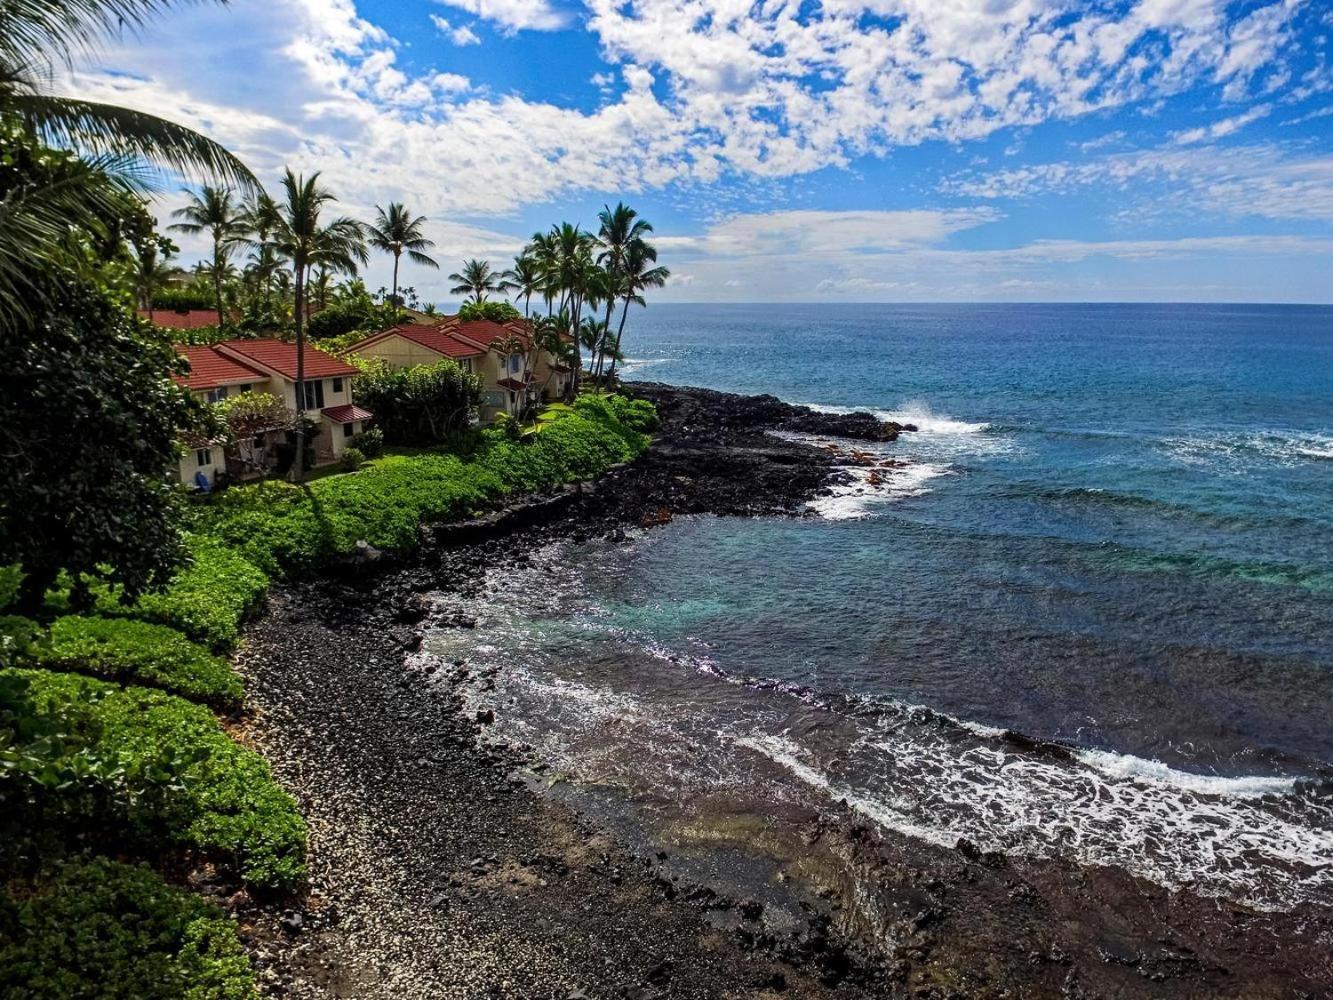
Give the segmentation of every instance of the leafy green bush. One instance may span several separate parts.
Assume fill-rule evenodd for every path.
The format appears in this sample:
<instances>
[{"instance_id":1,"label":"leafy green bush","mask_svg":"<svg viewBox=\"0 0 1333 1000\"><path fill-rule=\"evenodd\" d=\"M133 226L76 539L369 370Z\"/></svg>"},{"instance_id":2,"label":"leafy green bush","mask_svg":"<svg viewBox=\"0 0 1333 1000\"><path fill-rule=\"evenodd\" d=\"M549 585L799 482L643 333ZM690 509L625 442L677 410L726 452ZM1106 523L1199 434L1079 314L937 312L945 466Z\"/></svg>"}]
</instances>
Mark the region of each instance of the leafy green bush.
<instances>
[{"instance_id":1,"label":"leafy green bush","mask_svg":"<svg viewBox=\"0 0 1333 1000\"><path fill-rule=\"evenodd\" d=\"M383 454L385 442L383 432L377 427L370 427L353 436L349 442L350 446L358 449L367 458L376 458Z\"/></svg>"},{"instance_id":2,"label":"leafy green bush","mask_svg":"<svg viewBox=\"0 0 1333 1000\"><path fill-rule=\"evenodd\" d=\"M10 887L10 893L0 893L0 995L17 1000L56 998L99 1000L248 1000L256 996L252 971L232 924L219 910L189 893L170 886L151 870L100 859L65 863L50 877Z\"/></svg>"},{"instance_id":3,"label":"leafy green bush","mask_svg":"<svg viewBox=\"0 0 1333 1000\"><path fill-rule=\"evenodd\" d=\"M99 596L97 611L102 614L137 618L170 626L218 653L229 649L237 642L241 621L262 602L268 583L266 574L241 552L210 535L196 532L186 537L191 562L163 591L146 594L133 604L123 606L114 591L103 591Z\"/></svg>"},{"instance_id":4,"label":"leafy green bush","mask_svg":"<svg viewBox=\"0 0 1333 1000\"><path fill-rule=\"evenodd\" d=\"M655 406L647 400L633 399L618 395L606 397L615 415L620 422L636 431L649 432L656 430L660 423Z\"/></svg>"},{"instance_id":5,"label":"leafy green bush","mask_svg":"<svg viewBox=\"0 0 1333 1000\"><path fill-rule=\"evenodd\" d=\"M53 622L47 641L34 649L34 662L48 668L88 672L126 682L147 684L228 710L239 708L244 694L242 681L226 660L213 655L172 628L136 620L67 616Z\"/></svg>"},{"instance_id":6,"label":"leafy green bush","mask_svg":"<svg viewBox=\"0 0 1333 1000\"><path fill-rule=\"evenodd\" d=\"M480 378L451 360L443 359L432 364L393 368L382 360L353 358L353 362L362 372L352 382L353 397L357 404L371 410L385 441L393 445L412 446L437 445L451 433L467 426L480 401Z\"/></svg>"},{"instance_id":7,"label":"leafy green bush","mask_svg":"<svg viewBox=\"0 0 1333 1000\"><path fill-rule=\"evenodd\" d=\"M153 293L153 308L160 311L211 310L216 309L216 302L213 290L206 285L200 284L181 287L161 288Z\"/></svg>"},{"instance_id":8,"label":"leafy green bush","mask_svg":"<svg viewBox=\"0 0 1333 1000\"><path fill-rule=\"evenodd\" d=\"M390 456L376 461L355 476L321 479L301 487L274 482L229 490L204 511L203 528L271 576L314 570L334 555L350 551L361 538L380 548L408 550L417 546L419 524L453 519L485 507L510 492L534 492L597 475L613 464L634 458L648 445L647 437L619 422L611 403L604 398L581 405L528 442L510 441L492 429L479 434L480 443L470 458L438 451Z\"/></svg>"},{"instance_id":9,"label":"leafy green bush","mask_svg":"<svg viewBox=\"0 0 1333 1000\"><path fill-rule=\"evenodd\" d=\"M354 446L348 445L343 451L340 457L340 466L344 472L354 472L360 469L366 463L366 456L362 451Z\"/></svg>"},{"instance_id":10,"label":"leafy green bush","mask_svg":"<svg viewBox=\"0 0 1333 1000\"><path fill-rule=\"evenodd\" d=\"M0 668L16 665L27 661L34 653L43 635L43 629L38 623L25 617L14 615L0 616Z\"/></svg>"},{"instance_id":11,"label":"leafy green bush","mask_svg":"<svg viewBox=\"0 0 1333 1000\"><path fill-rule=\"evenodd\" d=\"M144 850L160 848L163 842L194 848L234 866L250 885L266 889L290 889L304 878L305 827L290 796L277 785L264 759L230 739L207 708L153 689L127 688L77 675L34 670L0 670L0 801L5 804L6 819L30 834L35 825L57 827L68 836L96 832L100 840L120 838Z\"/></svg>"},{"instance_id":12,"label":"leafy green bush","mask_svg":"<svg viewBox=\"0 0 1333 1000\"><path fill-rule=\"evenodd\" d=\"M502 301L483 301L481 302L466 302L459 308L458 317L461 321L487 320L501 323L521 318L522 314L510 303Z\"/></svg>"},{"instance_id":13,"label":"leafy green bush","mask_svg":"<svg viewBox=\"0 0 1333 1000\"><path fill-rule=\"evenodd\" d=\"M310 317L308 327L309 335L316 340L338 337L361 330L366 335L394 325L400 321L403 315L401 309L389 303L378 303L368 294L361 294L342 302L330 304Z\"/></svg>"}]
</instances>

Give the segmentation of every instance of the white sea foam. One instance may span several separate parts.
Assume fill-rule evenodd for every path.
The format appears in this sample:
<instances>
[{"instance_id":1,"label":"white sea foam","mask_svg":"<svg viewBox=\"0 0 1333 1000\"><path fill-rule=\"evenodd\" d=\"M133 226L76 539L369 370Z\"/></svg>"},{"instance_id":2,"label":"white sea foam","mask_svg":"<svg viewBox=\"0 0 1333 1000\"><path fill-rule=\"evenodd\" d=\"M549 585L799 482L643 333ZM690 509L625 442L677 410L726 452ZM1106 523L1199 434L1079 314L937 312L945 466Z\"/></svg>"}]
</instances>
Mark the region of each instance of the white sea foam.
<instances>
[{"instance_id":1,"label":"white sea foam","mask_svg":"<svg viewBox=\"0 0 1333 1000\"><path fill-rule=\"evenodd\" d=\"M989 429L990 424L986 422L968 422L936 414L924 403L912 401L898 409L890 410L872 407L854 407L813 403L802 404L815 411L834 414L847 414L855 412L868 412L882 420L917 426L917 433L951 435L980 433Z\"/></svg>"},{"instance_id":2,"label":"white sea foam","mask_svg":"<svg viewBox=\"0 0 1333 1000\"><path fill-rule=\"evenodd\" d=\"M626 358L617 364L617 371L623 374L633 374L645 368L663 364L675 360L671 358Z\"/></svg>"},{"instance_id":3,"label":"white sea foam","mask_svg":"<svg viewBox=\"0 0 1333 1000\"><path fill-rule=\"evenodd\" d=\"M948 847L965 838L984 850L1036 857L1064 857L1088 864L1117 866L1171 888L1187 887L1264 908L1284 909L1306 900L1328 902L1333 891L1333 842L1328 805L1309 807L1324 814L1318 826L1307 826L1265 807L1258 798L1291 792L1293 781L1259 776L1229 778L1187 774L1156 762L1125 755L1089 752L1077 754L1077 761L1014 752L996 744L963 745L896 722L854 748L855 764L845 772L865 776L854 782L832 778L820 767L811 751L784 735L749 733L737 742L772 759L800 780L849 806L890 831Z\"/></svg>"},{"instance_id":4,"label":"white sea foam","mask_svg":"<svg viewBox=\"0 0 1333 1000\"><path fill-rule=\"evenodd\" d=\"M915 463L906 466L883 468L867 468L856 466L839 466L839 471L851 477L851 481L833 485L830 494L811 501L809 507L827 520L852 520L870 516L876 504L888 503L929 493L928 482L951 472L950 467L941 464ZM872 485L870 481L872 471L878 476L879 485Z\"/></svg>"},{"instance_id":5,"label":"white sea foam","mask_svg":"<svg viewBox=\"0 0 1333 1000\"><path fill-rule=\"evenodd\" d=\"M1220 431L1183 437L1163 438L1161 443L1176 459L1187 464L1213 466L1225 472L1240 474L1247 472L1255 460L1283 466L1295 466L1307 462L1333 459L1333 436L1275 429L1240 433Z\"/></svg>"},{"instance_id":6,"label":"white sea foam","mask_svg":"<svg viewBox=\"0 0 1333 1000\"><path fill-rule=\"evenodd\" d=\"M1291 778L1258 775L1233 777L1199 774L1175 769L1159 761L1103 751L1087 750L1077 752L1076 756L1084 764L1112 778L1144 782L1196 793L1234 798L1253 798L1290 793L1295 788L1296 780Z\"/></svg>"}]
</instances>

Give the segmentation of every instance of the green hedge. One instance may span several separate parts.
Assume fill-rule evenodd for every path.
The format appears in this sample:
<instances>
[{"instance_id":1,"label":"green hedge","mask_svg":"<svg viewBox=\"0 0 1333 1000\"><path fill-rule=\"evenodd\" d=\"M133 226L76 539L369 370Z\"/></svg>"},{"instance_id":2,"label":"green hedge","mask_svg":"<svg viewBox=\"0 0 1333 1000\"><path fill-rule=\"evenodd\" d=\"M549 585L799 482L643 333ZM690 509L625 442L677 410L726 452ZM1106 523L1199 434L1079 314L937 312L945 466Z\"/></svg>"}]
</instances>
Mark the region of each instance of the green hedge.
<instances>
[{"instance_id":1,"label":"green hedge","mask_svg":"<svg viewBox=\"0 0 1333 1000\"><path fill-rule=\"evenodd\" d=\"M272 576L312 571L334 556L351 550L362 539L381 549L409 550L416 547L420 523L458 518L492 504L509 492L533 492L597 475L611 465L634 458L647 447L648 438L620 421L611 402L604 397L580 399L573 413L545 428L534 440L515 443L494 432L483 433L481 447L467 460L450 453L431 451L385 457L353 475L325 478L300 487L274 482L226 491L205 512L202 528Z\"/></svg>"},{"instance_id":2,"label":"green hedge","mask_svg":"<svg viewBox=\"0 0 1333 1000\"><path fill-rule=\"evenodd\" d=\"M218 910L187 892L171 887L149 869L96 859L65 864L52 876L33 883L14 884L0 894L0 995L16 1000L247 1000L257 997L252 970L231 922Z\"/></svg>"},{"instance_id":3,"label":"green hedge","mask_svg":"<svg viewBox=\"0 0 1333 1000\"><path fill-rule=\"evenodd\" d=\"M264 758L232 741L207 708L153 689L128 688L82 676L37 670L0 670L0 763L0 799L14 821L75 831L88 831L154 848L162 841L195 848L234 866L249 884L266 889L291 889L304 878L305 827L290 796L276 783Z\"/></svg>"},{"instance_id":4,"label":"green hedge","mask_svg":"<svg viewBox=\"0 0 1333 1000\"><path fill-rule=\"evenodd\" d=\"M48 668L88 672L126 682L147 684L229 711L240 707L244 694L242 681L226 660L213 655L172 628L136 620L70 616L55 620L45 641L34 648L35 663Z\"/></svg>"},{"instance_id":5,"label":"green hedge","mask_svg":"<svg viewBox=\"0 0 1333 1000\"><path fill-rule=\"evenodd\" d=\"M209 535L197 532L188 536L187 543L192 562L163 591L147 594L131 605L121 605L117 594L106 590L99 594L97 610L100 614L137 618L173 627L216 652L224 652L236 645L242 620L262 602L268 585L267 575L236 549Z\"/></svg>"}]
</instances>

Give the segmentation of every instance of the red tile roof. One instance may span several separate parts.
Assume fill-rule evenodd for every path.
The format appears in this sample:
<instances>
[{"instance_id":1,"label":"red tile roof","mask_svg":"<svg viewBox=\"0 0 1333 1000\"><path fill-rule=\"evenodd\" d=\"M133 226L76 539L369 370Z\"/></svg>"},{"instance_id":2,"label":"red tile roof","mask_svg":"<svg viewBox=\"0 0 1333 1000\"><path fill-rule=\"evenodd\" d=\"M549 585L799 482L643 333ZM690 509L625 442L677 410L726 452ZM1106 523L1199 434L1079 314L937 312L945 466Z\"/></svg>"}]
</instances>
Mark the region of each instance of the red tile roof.
<instances>
[{"instance_id":1,"label":"red tile roof","mask_svg":"<svg viewBox=\"0 0 1333 1000\"><path fill-rule=\"evenodd\" d=\"M175 351L189 362L190 370L186 376L175 376L176 381L194 391L208 390L224 385L264 382L268 380L268 375L220 353L213 346L195 345L174 345Z\"/></svg>"},{"instance_id":2,"label":"red tile roof","mask_svg":"<svg viewBox=\"0 0 1333 1000\"><path fill-rule=\"evenodd\" d=\"M353 404L345 404L326 408L321 411L323 415L336 423L344 424L368 420L373 417L373 413Z\"/></svg>"},{"instance_id":3,"label":"red tile roof","mask_svg":"<svg viewBox=\"0 0 1333 1000\"><path fill-rule=\"evenodd\" d=\"M532 380L526 381L522 381L510 378L502 378L496 380L498 385L513 391L524 391L532 384Z\"/></svg>"},{"instance_id":4,"label":"red tile roof","mask_svg":"<svg viewBox=\"0 0 1333 1000\"><path fill-rule=\"evenodd\" d=\"M444 325L443 329L487 348L491 348L499 341L513 334L518 336L526 345L528 337L527 330L522 321L514 321L503 324L487 320L461 321L452 316Z\"/></svg>"},{"instance_id":5,"label":"red tile roof","mask_svg":"<svg viewBox=\"0 0 1333 1000\"><path fill-rule=\"evenodd\" d=\"M484 355L484 350L457 338L441 326L420 324L403 324L386 330L352 347L353 351L391 335L397 335L445 357L457 359Z\"/></svg>"},{"instance_id":6,"label":"red tile roof","mask_svg":"<svg viewBox=\"0 0 1333 1000\"><path fill-rule=\"evenodd\" d=\"M287 379L295 380L297 355L295 344L268 338L223 341L217 345L222 351L241 356L244 360L278 372ZM359 375L359 370L335 357L307 344L304 351L304 378L349 377Z\"/></svg>"},{"instance_id":7,"label":"red tile roof","mask_svg":"<svg viewBox=\"0 0 1333 1000\"><path fill-rule=\"evenodd\" d=\"M145 319L149 319L156 327L174 329L197 329L207 327L215 327L219 325L217 310L196 309L188 310L171 310L159 309L153 311L151 317L147 310L139 310L138 315Z\"/></svg>"}]
</instances>

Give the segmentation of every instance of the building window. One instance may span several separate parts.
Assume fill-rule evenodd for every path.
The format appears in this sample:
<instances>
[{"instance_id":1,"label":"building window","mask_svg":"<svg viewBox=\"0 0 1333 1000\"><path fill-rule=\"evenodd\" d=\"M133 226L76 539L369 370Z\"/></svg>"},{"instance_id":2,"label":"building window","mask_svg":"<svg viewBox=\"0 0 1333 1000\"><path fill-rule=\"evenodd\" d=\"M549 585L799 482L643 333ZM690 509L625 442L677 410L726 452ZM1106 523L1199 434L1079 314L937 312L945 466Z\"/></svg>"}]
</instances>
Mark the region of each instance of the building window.
<instances>
[{"instance_id":1,"label":"building window","mask_svg":"<svg viewBox=\"0 0 1333 1000\"><path fill-rule=\"evenodd\" d=\"M520 355L515 354L509 356L509 372L516 374L521 371L522 359Z\"/></svg>"},{"instance_id":2,"label":"building window","mask_svg":"<svg viewBox=\"0 0 1333 1000\"><path fill-rule=\"evenodd\" d=\"M334 378L332 381L332 392L337 393L341 393L343 390L343 378Z\"/></svg>"},{"instance_id":3,"label":"building window","mask_svg":"<svg viewBox=\"0 0 1333 1000\"><path fill-rule=\"evenodd\" d=\"M253 387L251 383L245 383L247 384L242 384L238 387L238 391L241 393L251 392Z\"/></svg>"},{"instance_id":4,"label":"building window","mask_svg":"<svg viewBox=\"0 0 1333 1000\"><path fill-rule=\"evenodd\" d=\"M212 464L211 449L198 449L195 454L197 465L201 468Z\"/></svg>"},{"instance_id":5,"label":"building window","mask_svg":"<svg viewBox=\"0 0 1333 1000\"><path fill-rule=\"evenodd\" d=\"M304 382L304 393L305 401L302 409L323 409L324 403L323 380L312 380Z\"/></svg>"},{"instance_id":6,"label":"building window","mask_svg":"<svg viewBox=\"0 0 1333 1000\"><path fill-rule=\"evenodd\" d=\"M472 359L470 358L464 358L460 360L461 367L466 371L470 372L473 370Z\"/></svg>"},{"instance_id":7,"label":"building window","mask_svg":"<svg viewBox=\"0 0 1333 1000\"><path fill-rule=\"evenodd\" d=\"M347 423L343 425L343 436L346 438L352 438L355 432L353 423Z\"/></svg>"},{"instance_id":8,"label":"building window","mask_svg":"<svg viewBox=\"0 0 1333 1000\"><path fill-rule=\"evenodd\" d=\"M211 403L216 403L223 400L227 397L227 387L221 386L210 390L207 395L207 401Z\"/></svg>"}]
</instances>

